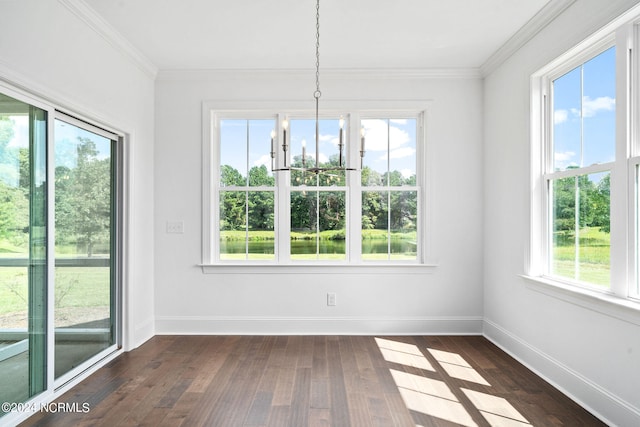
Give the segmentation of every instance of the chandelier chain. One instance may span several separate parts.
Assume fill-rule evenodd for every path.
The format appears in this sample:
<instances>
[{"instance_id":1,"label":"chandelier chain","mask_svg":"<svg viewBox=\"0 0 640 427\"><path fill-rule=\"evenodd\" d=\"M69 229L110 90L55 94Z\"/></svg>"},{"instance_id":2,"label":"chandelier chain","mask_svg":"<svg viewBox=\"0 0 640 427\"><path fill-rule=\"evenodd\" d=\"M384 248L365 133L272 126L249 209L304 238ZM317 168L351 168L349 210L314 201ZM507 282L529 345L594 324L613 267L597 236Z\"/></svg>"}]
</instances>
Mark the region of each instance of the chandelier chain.
<instances>
[{"instance_id":1,"label":"chandelier chain","mask_svg":"<svg viewBox=\"0 0 640 427\"><path fill-rule=\"evenodd\" d=\"M320 49L320 37L319 33L320 29L320 17L319 12L320 4L319 0L317 0L316 3L316 65L316 90L314 94L315 99L321 96L319 76L320 58L319 47Z\"/></svg>"},{"instance_id":2,"label":"chandelier chain","mask_svg":"<svg viewBox=\"0 0 640 427\"><path fill-rule=\"evenodd\" d=\"M306 148L306 141L302 139L302 155L301 159L302 167L292 165L287 167L288 150L289 146L287 137L288 121L285 117L282 123L282 133L283 167L276 167L275 130L271 134L271 171L302 171L303 174L308 173L312 173L317 175L326 173L330 180L338 176L329 172L348 171L356 171L357 169L348 167L343 161L344 135L343 130L344 120L340 116L339 127L339 142L338 165L321 166L320 161L320 150L319 101L321 96L320 85L320 0L316 0L316 41L315 45L316 51L315 72L315 77L316 89L314 93L315 103L315 166L311 167L307 167ZM364 156L364 132L361 139L360 159L360 166L362 169L362 159Z\"/></svg>"}]
</instances>

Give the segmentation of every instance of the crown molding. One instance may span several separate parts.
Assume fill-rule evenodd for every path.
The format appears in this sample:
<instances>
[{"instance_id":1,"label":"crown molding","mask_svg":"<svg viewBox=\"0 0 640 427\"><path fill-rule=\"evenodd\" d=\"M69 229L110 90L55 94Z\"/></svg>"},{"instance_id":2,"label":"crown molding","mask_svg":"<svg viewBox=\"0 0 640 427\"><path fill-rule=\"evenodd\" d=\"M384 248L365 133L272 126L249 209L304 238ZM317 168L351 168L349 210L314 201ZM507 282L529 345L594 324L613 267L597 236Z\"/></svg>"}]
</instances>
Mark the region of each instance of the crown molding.
<instances>
[{"instance_id":1,"label":"crown molding","mask_svg":"<svg viewBox=\"0 0 640 427\"><path fill-rule=\"evenodd\" d=\"M487 60L480 68L480 73L482 77L486 77L496 69L510 57L563 12L577 0L551 0L535 15L496 51Z\"/></svg>"},{"instance_id":2,"label":"crown molding","mask_svg":"<svg viewBox=\"0 0 640 427\"><path fill-rule=\"evenodd\" d=\"M329 69L321 70L322 79L341 79L383 79L387 80L392 79L404 80L411 79L482 79L479 68L435 68L431 69ZM273 78L280 79L284 77L291 79L306 79L313 78L315 71L311 69L160 69L157 75L158 81L203 80L221 80L255 78Z\"/></svg>"},{"instance_id":3,"label":"crown molding","mask_svg":"<svg viewBox=\"0 0 640 427\"><path fill-rule=\"evenodd\" d=\"M121 35L83 0L59 0L57 1L69 10L125 57L133 63L152 79L155 79L158 73L158 68L134 46L126 39Z\"/></svg>"}]
</instances>

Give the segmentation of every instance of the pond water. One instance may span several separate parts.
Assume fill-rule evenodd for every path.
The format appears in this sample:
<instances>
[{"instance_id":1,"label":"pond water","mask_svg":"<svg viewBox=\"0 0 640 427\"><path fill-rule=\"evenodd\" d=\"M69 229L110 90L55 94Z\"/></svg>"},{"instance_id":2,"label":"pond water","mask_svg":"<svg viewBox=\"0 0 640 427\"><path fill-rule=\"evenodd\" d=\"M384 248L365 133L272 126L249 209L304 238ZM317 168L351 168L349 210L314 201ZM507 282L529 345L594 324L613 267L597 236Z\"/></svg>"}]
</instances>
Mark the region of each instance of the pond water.
<instances>
[{"instance_id":1,"label":"pond water","mask_svg":"<svg viewBox=\"0 0 640 427\"><path fill-rule=\"evenodd\" d=\"M342 240L321 240L319 251L322 254L346 254L346 241ZM388 248L387 241L382 239L375 240L363 240L362 251L363 255L370 254L383 254L388 253ZM291 240L291 254L316 254L316 240ZM402 239L391 239L391 253L404 254L415 254L416 250L416 242ZM274 241L268 240L266 241L253 241L249 242L249 253L256 254L274 254ZM227 254L240 254L245 253L245 241L227 241L221 243L221 252Z\"/></svg>"}]
</instances>

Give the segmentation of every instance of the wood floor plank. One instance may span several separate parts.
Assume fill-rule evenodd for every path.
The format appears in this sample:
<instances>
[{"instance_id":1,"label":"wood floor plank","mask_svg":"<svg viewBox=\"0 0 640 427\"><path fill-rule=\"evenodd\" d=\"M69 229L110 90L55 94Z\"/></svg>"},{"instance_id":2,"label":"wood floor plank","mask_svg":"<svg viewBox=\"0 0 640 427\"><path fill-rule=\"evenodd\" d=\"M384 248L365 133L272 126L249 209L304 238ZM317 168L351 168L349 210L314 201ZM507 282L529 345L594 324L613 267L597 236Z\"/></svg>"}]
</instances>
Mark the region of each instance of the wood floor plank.
<instances>
[{"instance_id":1,"label":"wood floor plank","mask_svg":"<svg viewBox=\"0 0 640 427\"><path fill-rule=\"evenodd\" d=\"M401 337L334 336L157 336L138 348L115 359L62 396L57 402L91 405L88 413L38 413L24 422L22 426L142 426L147 425L173 427L222 426L226 427L245 426L421 426L447 427L463 425L489 426L493 423L519 421L520 425L601 427L603 423L483 337L445 336Z\"/></svg>"}]
</instances>

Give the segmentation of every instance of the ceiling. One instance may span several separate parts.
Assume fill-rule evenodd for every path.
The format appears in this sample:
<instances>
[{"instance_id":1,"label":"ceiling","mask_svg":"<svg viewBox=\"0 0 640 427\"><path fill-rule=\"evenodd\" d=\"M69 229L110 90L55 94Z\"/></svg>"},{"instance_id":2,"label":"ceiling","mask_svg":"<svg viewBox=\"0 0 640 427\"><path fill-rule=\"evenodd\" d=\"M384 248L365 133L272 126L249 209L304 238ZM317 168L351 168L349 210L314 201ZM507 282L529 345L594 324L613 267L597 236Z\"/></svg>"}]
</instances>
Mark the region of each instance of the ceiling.
<instances>
[{"instance_id":1,"label":"ceiling","mask_svg":"<svg viewBox=\"0 0 640 427\"><path fill-rule=\"evenodd\" d=\"M306 69L315 67L315 0L84 0L86 4L160 70L189 69ZM479 68L502 46L541 10L551 0L320 0L320 62L322 68L341 69L406 69Z\"/></svg>"}]
</instances>

